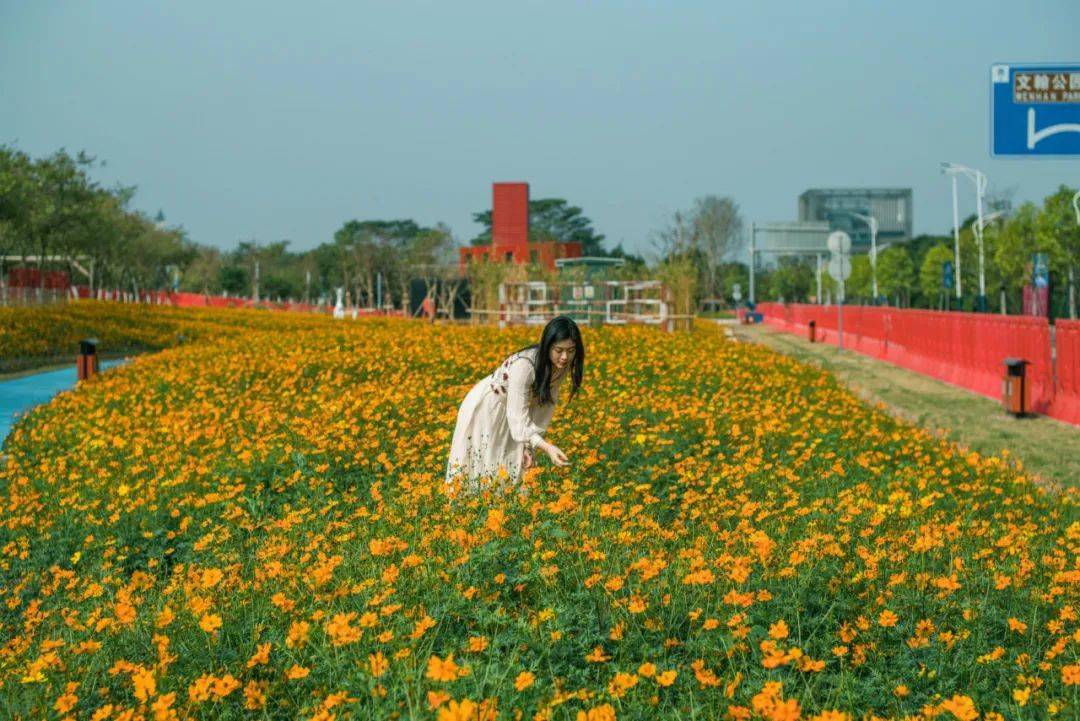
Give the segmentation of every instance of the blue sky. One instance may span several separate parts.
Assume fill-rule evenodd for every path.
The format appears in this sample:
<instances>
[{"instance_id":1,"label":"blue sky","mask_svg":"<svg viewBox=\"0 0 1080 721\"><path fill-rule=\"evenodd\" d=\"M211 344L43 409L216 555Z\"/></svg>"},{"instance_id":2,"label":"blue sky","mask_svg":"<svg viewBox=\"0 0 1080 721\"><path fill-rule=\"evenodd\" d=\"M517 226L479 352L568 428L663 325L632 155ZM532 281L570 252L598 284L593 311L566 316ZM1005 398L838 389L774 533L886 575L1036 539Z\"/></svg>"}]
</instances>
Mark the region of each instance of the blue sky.
<instances>
[{"instance_id":1,"label":"blue sky","mask_svg":"<svg viewBox=\"0 0 1080 721\"><path fill-rule=\"evenodd\" d=\"M345 219L411 217L424 224L446 221L463 242L477 232L471 213L490 207L491 181L528 181L532 197L563 197L583 208L612 246L621 240L630 251L648 251L650 234L673 211L708 193L733 195L748 222L795 219L798 194L809 187L873 185L913 187L915 232L942 232L951 226L951 187L937 167L945 159L983 169L993 190L1015 186L1017 200L1040 199L1061 184L1080 185L1080 160L992 159L988 149L989 66L998 61L1080 61L1080 4L1074 0L909 2L499 2L150 2L0 0L0 140L39 156L59 148L84 149L109 163L95 177L139 186L135 205L184 226L195 241L231 249L239 239L290 240L295 250L326 242ZM964 181L961 214L974 210L973 184Z\"/></svg>"}]
</instances>

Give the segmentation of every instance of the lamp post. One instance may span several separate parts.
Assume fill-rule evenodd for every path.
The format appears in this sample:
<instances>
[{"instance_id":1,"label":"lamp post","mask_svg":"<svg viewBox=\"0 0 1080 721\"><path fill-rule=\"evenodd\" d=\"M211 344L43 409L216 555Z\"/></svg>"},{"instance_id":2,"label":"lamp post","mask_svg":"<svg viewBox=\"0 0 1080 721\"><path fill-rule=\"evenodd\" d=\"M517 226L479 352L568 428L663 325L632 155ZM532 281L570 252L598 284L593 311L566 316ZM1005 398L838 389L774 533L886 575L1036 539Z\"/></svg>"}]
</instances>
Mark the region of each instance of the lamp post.
<instances>
[{"instance_id":1,"label":"lamp post","mask_svg":"<svg viewBox=\"0 0 1080 721\"><path fill-rule=\"evenodd\" d=\"M1074 263L1070 263L1069 270L1069 293L1070 317L1075 319L1076 315L1075 288L1075 282ZM1080 226L1080 189L1073 195L1073 206L1076 213L1077 222Z\"/></svg>"},{"instance_id":2,"label":"lamp post","mask_svg":"<svg viewBox=\"0 0 1080 721\"><path fill-rule=\"evenodd\" d=\"M984 233L985 227L989 225L995 220L1001 217L1005 214L1005 210L1000 210L991 213L984 218L977 220L973 226L979 246L980 258L980 281L981 289L984 289L985 280L983 275L982 260L984 252ZM980 311L987 311L985 295L980 295Z\"/></svg>"},{"instance_id":3,"label":"lamp post","mask_svg":"<svg viewBox=\"0 0 1080 721\"><path fill-rule=\"evenodd\" d=\"M974 182L976 187L977 211L977 221L980 227L983 225L982 200L987 184L987 176L980 171L956 163L942 162L942 172L952 176L953 186L953 204L956 274L957 298L961 298L961 281L960 264L958 208L956 178L957 174L964 174ZM979 243L979 287L978 306L980 310L985 310L986 305L984 256L982 243L980 238Z\"/></svg>"},{"instance_id":4,"label":"lamp post","mask_svg":"<svg viewBox=\"0 0 1080 721\"><path fill-rule=\"evenodd\" d=\"M852 216L861 220L869 226L871 237L871 244L870 259L872 274L872 294L875 306L878 302L878 288L876 274L876 262L877 248L876 239L878 228L878 222L876 218L872 216L855 213L851 213Z\"/></svg>"}]
</instances>

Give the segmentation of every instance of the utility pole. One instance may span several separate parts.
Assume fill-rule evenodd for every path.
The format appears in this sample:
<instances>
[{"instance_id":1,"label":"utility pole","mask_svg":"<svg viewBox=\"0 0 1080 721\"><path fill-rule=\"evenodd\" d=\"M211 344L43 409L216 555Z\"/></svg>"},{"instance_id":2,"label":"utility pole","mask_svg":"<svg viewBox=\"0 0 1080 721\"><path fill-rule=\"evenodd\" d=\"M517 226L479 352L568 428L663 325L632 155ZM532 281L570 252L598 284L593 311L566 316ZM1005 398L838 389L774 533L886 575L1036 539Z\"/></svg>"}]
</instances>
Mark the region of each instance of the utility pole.
<instances>
[{"instance_id":1,"label":"utility pole","mask_svg":"<svg viewBox=\"0 0 1080 721\"><path fill-rule=\"evenodd\" d=\"M977 205L977 219L979 232L976 236L979 246L979 296L977 300L977 306L979 310L986 310L984 253L981 235L981 229L984 224L982 210L982 200L987 184L987 176L980 171L956 163L944 162L942 166L942 172L952 176L954 227L954 233L956 245L955 258L957 299L961 298L961 276L959 242L959 224L956 175L962 173L969 177L975 184Z\"/></svg>"},{"instance_id":2,"label":"utility pole","mask_svg":"<svg viewBox=\"0 0 1080 721\"><path fill-rule=\"evenodd\" d=\"M960 268L960 249L959 226L957 184L956 175L952 175L952 182L953 207L954 227L954 239L955 243L954 254L956 296L958 303L962 296Z\"/></svg>"},{"instance_id":3,"label":"utility pole","mask_svg":"<svg viewBox=\"0 0 1080 721\"><path fill-rule=\"evenodd\" d=\"M749 255L749 301L751 305L756 304L755 293L755 270L756 250L755 246L756 238L756 226L752 222L750 232Z\"/></svg>"},{"instance_id":4,"label":"utility pole","mask_svg":"<svg viewBox=\"0 0 1080 721\"><path fill-rule=\"evenodd\" d=\"M865 215L857 213L851 213L851 215L865 222L869 227L871 238L870 260L872 272L872 293L874 306L878 304L878 288L876 272L876 265L877 247L876 238L878 230L878 222L876 218L870 215Z\"/></svg>"}]
</instances>

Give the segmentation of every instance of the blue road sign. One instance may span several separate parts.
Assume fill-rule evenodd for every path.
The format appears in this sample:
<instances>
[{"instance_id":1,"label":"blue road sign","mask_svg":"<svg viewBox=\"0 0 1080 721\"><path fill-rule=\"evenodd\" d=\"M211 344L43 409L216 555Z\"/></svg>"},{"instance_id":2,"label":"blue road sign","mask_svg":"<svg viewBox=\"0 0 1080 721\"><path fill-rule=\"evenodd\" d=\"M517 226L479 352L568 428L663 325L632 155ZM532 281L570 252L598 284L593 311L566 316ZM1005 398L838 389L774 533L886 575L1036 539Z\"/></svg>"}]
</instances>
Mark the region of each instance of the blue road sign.
<instances>
[{"instance_id":1,"label":"blue road sign","mask_svg":"<svg viewBox=\"0 0 1080 721\"><path fill-rule=\"evenodd\" d=\"M1022 65L996 64L991 67L991 156L1080 156L1080 64L1038 64Z\"/></svg>"},{"instance_id":2,"label":"blue road sign","mask_svg":"<svg viewBox=\"0 0 1080 721\"><path fill-rule=\"evenodd\" d=\"M945 261L942 268L943 276L943 286L945 289L952 290L954 283L954 269L952 261Z\"/></svg>"}]
</instances>

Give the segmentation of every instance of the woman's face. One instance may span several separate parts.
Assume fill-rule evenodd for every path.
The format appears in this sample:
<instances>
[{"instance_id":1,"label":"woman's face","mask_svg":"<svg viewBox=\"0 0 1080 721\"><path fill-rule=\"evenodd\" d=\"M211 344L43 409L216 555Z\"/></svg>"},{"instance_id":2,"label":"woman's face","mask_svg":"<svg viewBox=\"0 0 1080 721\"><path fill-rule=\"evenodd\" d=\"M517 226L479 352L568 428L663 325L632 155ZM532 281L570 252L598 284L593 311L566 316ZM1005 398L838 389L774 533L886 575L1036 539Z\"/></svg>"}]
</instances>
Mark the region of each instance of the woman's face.
<instances>
[{"instance_id":1,"label":"woman's face","mask_svg":"<svg viewBox=\"0 0 1080 721\"><path fill-rule=\"evenodd\" d=\"M576 347L572 338L555 342L551 347L550 352L550 361L558 370L565 370L572 362L576 353Z\"/></svg>"}]
</instances>

